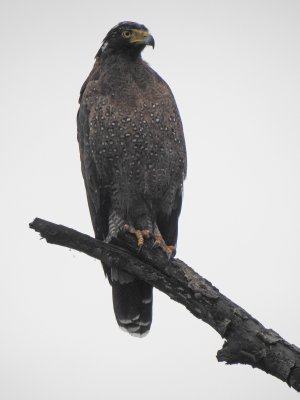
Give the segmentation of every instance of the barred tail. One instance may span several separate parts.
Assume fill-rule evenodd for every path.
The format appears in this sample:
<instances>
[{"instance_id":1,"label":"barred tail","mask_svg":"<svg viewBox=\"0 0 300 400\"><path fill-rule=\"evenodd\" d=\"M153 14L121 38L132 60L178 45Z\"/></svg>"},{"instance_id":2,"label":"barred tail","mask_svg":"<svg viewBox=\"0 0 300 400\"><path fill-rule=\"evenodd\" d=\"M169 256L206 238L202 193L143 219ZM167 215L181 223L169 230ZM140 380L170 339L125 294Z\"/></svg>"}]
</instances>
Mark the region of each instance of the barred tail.
<instances>
[{"instance_id":1,"label":"barred tail","mask_svg":"<svg viewBox=\"0 0 300 400\"><path fill-rule=\"evenodd\" d=\"M111 270L111 275L112 293L115 316L120 328L135 336L141 337L146 335L150 330L152 319L152 315L153 287L129 274L116 268L112 267Z\"/></svg>"}]
</instances>

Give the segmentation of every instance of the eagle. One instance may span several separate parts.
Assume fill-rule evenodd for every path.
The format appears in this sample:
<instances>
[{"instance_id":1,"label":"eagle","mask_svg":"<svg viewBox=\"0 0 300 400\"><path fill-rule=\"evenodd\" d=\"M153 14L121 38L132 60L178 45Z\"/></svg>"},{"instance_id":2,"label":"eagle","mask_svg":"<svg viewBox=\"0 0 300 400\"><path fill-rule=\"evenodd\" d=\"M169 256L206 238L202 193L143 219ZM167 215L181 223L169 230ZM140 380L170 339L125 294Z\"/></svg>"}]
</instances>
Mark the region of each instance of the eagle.
<instances>
[{"instance_id":1,"label":"eagle","mask_svg":"<svg viewBox=\"0 0 300 400\"><path fill-rule=\"evenodd\" d=\"M81 88L77 118L77 133L79 145L82 173L85 185L89 209L96 239L109 242L122 230L128 231L135 236L138 248L142 247L145 240L153 240L153 247L159 247L169 258L175 254L178 231L178 220L181 210L184 181L187 167L185 143L181 118L173 95L168 85L140 56L146 46L154 46L154 39L145 25L126 21L118 24L107 33L95 58L94 66ZM103 269L112 287L113 306L118 325L133 336L143 336L149 332L152 320L153 287L130 274L104 262Z\"/></svg>"}]
</instances>

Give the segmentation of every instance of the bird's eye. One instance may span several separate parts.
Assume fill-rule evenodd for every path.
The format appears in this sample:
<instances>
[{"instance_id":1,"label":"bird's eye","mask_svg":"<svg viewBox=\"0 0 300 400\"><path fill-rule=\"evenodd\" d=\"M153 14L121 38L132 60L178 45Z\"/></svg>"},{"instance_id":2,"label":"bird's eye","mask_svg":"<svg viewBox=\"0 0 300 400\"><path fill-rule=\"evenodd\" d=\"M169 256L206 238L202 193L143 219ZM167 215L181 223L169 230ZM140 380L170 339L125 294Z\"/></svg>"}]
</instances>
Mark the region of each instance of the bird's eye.
<instances>
[{"instance_id":1,"label":"bird's eye","mask_svg":"<svg viewBox=\"0 0 300 400\"><path fill-rule=\"evenodd\" d=\"M131 35L132 34L131 31L127 30L122 32L122 36L125 38L129 38Z\"/></svg>"}]
</instances>

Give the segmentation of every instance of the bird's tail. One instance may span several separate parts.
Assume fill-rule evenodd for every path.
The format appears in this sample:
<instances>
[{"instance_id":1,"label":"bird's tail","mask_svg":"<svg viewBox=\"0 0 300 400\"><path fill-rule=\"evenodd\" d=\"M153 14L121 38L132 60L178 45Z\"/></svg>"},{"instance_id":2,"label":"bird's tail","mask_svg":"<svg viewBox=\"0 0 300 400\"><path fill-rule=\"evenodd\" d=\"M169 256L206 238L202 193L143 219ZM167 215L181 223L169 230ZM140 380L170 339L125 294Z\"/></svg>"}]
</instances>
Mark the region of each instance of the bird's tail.
<instances>
[{"instance_id":1,"label":"bird's tail","mask_svg":"<svg viewBox=\"0 0 300 400\"><path fill-rule=\"evenodd\" d=\"M153 287L129 274L116 268L112 267L111 270L111 279L113 303L116 319L120 328L126 331L132 335L141 337L147 334L150 330L152 319L152 315Z\"/></svg>"}]
</instances>

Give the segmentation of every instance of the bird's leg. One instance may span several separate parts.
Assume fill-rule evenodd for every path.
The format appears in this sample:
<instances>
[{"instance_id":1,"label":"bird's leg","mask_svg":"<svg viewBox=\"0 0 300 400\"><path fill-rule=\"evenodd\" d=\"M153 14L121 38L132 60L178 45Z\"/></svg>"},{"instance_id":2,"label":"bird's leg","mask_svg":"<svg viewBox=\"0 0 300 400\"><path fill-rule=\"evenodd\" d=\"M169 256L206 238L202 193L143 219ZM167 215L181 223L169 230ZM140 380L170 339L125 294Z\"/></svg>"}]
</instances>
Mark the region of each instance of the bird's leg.
<instances>
[{"instance_id":1,"label":"bird's leg","mask_svg":"<svg viewBox=\"0 0 300 400\"><path fill-rule=\"evenodd\" d=\"M153 247L160 247L166 254L169 260L176 252L176 247L172 245L166 245L166 244L157 226L154 231L154 243Z\"/></svg>"},{"instance_id":2,"label":"bird's leg","mask_svg":"<svg viewBox=\"0 0 300 400\"><path fill-rule=\"evenodd\" d=\"M148 238L150 237L150 233L149 229L145 229L141 230L137 229L130 225L126 224L123 227L124 231L131 233L135 235L137 240L137 246L139 247L143 246L144 242L144 238Z\"/></svg>"}]
</instances>

